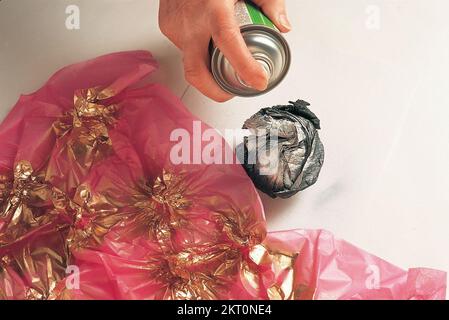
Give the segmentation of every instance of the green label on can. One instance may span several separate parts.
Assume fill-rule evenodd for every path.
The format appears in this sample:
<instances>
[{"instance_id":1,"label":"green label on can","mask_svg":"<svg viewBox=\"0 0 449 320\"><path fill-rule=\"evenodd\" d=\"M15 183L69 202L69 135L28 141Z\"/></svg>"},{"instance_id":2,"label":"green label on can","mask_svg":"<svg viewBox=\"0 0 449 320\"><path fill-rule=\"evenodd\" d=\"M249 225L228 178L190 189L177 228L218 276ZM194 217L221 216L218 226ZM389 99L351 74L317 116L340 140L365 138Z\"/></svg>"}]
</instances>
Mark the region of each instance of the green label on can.
<instances>
[{"instance_id":1,"label":"green label on can","mask_svg":"<svg viewBox=\"0 0 449 320\"><path fill-rule=\"evenodd\" d=\"M250 1L240 1L236 3L236 15L239 25L242 26L252 24L259 25L263 25L273 29L277 29L271 20L262 12L260 8Z\"/></svg>"}]
</instances>

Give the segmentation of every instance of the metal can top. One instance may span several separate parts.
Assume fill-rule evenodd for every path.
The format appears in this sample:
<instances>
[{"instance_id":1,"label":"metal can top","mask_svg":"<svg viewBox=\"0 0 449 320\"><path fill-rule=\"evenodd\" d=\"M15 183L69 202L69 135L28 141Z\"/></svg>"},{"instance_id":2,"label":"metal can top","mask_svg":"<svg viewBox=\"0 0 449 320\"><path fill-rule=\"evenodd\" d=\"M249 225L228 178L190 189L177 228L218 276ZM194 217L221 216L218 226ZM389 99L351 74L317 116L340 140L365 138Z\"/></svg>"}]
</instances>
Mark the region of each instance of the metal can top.
<instances>
[{"instance_id":1,"label":"metal can top","mask_svg":"<svg viewBox=\"0 0 449 320\"><path fill-rule=\"evenodd\" d=\"M268 74L268 85L266 90L262 92L256 90L246 85L237 74L234 69L217 47L212 54L211 66L212 72L218 84L226 91L236 96L251 97L263 94L273 89L283 80L287 73L290 66L291 56L290 50L286 41L282 35L274 29L260 25L246 25L241 28L242 35L252 55Z\"/></svg>"}]
</instances>

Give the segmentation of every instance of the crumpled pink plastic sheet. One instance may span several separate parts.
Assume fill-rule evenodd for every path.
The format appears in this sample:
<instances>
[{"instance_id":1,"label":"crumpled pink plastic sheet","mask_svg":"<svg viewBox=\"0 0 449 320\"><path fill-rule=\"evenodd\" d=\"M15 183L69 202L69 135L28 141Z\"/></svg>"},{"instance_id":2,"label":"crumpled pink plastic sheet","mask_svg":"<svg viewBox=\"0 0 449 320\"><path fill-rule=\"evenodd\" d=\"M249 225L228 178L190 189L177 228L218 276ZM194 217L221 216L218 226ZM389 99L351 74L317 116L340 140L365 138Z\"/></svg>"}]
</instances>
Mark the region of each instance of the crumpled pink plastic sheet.
<instances>
[{"instance_id":1,"label":"crumpled pink plastic sheet","mask_svg":"<svg viewBox=\"0 0 449 320\"><path fill-rule=\"evenodd\" d=\"M38 91L30 95L22 96L0 127L0 298L5 299L445 299L446 272L421 268L405 271L322 230L298 230L267 233L263 207L253 184L239 164L173 164L169 156L177 142L169 139L174 130L185 129L193 146L193 121L198 121L183 105L181 101L159 84L143 84L142 80L158 66L149 52L134 51L111 54L67 67L58 72ZM213 143L223 155L231 150L219 136ZM211 128L202 122L201 132ZM209 144L202 141L202 149Z\"/></svg>"}]
</instances>

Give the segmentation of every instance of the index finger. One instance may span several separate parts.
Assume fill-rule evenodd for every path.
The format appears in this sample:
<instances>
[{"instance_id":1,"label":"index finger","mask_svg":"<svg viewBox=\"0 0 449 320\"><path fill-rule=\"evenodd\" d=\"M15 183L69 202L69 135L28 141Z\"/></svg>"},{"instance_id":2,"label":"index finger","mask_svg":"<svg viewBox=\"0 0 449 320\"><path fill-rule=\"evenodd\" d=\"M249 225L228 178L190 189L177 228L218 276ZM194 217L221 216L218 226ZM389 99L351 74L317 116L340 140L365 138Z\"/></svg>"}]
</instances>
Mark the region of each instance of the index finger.
<instances>
[{"instance_id":1,"label":"index finger","mask_svg":"<svg viewBox=\"0 0 449 320\"><path fill-rule=\"evenodd\" d=\"M267 74L257 61L253 57L246 44L241 33L234 14L234 7L233 2L221 1L216 7L214 13L211 17L212 37L215 44L228 60L236 72L243 81L250 86L255 89L262 91L266 89L268 83Z\"/></svg>"}]
</instances>

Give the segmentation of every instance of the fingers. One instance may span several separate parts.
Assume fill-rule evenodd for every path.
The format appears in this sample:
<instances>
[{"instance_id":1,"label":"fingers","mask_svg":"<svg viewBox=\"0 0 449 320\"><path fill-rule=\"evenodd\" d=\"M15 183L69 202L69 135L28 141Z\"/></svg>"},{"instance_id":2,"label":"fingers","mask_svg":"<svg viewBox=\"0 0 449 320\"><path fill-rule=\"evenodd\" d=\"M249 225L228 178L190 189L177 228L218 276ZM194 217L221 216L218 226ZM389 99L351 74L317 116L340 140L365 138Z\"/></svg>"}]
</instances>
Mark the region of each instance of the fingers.
<instances>
[{"instance_id":1,"label":"fingers","mask_svg":"<svg viewBox=\"0 0 449 320\"><path fill-rule=\"evenodd\" d=\"M281 32L289 32L291 29L291 25L289 21L287 16L285 4L285 0L253 0L257 5L261 7L262 11L268 16Z\"/></svg>"},{"instance_id":2,"label":"fingers","mask_svg":"<svg viewBox=\"0 0 449 320\"><path fill-rule=\"evenodd\" d=\"M209 42L209 38L199 44L198 39L192 41L184 46L184 69L186 81L198 89L201 93L218 102L224 102L232 98L232 96L221 89L215 81L208 68L209 60L208 48Z\"/></svg>"},{"instance_id":3,"label":"fingers","mask_svg":"<svg viewBox=\"0 0 449 320\"><path fill-rule=\"evenodd\" d=\"M241 34L240 29L235 19L234 12L234 6L233 2L216 1L220 4L216 8L211 20L212 32L212 37L216 45L228 60L241 79L248 85L257 90L262 91L266 89L268 84L267 74L259 64L252 56Z\"/></svg>"}]
</instances>

